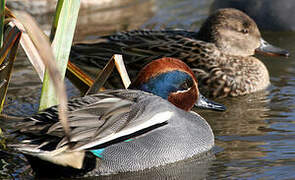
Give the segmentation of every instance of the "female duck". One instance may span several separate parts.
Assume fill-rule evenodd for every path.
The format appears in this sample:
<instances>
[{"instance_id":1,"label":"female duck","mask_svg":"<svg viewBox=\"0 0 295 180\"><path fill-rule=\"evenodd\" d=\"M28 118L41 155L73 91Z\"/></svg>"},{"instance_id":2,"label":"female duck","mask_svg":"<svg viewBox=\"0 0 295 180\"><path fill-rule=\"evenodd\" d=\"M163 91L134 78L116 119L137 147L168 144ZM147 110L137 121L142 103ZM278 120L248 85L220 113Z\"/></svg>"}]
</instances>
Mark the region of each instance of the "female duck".
<instances>
[{"instance_id":1,"label":"female duck","mask_svg":"<svg viewBox=\"0 0 295 180\"><path fill-rule=\"evenodd\" d=\"M205 95L213 97L239 96L258 91L266 88L270 84L268 71L262 62L253 56L255 52L264 52L265 54L274 55L288 56L288 52L284 50L272 46L262 39L259 31L254 21L241 11L234 9L221 9L211 15L204 23L198 33L181 30L165 30L161 31L145 30L137 30L99 38L95 43L81 43L77 44L72 47L70 60L77 65L85 70L91 68L102 68L108 59L115 53L123 54L125 62L132 78L134 78L138 70L146 64L154 59L161 57L174 57L180 59L189 65L197 76L201 92ZM112 86L117 83L111 82Z\"/></svg>"},{"instance_id":2,"label":"female duck","mask_svg":"<svg viewBox=\"0 0 295 180\"><path fill-rule=\"evenodd\" d=\"M69 124L71 128L70 141L65 136L61 125L58 121L57 107L52 107L32 117L24 119L24 122L20 123L17 133L26 135L27 139L17 144L9 145L26 155L32 167L39 176L53 177L66 176L90 176L130 171L136 171L179 161L210 150L214 145L214 136L210 127L204 119L196 113L188 112L197 101L203 101L198 94L197 82L191 70L182 61L170 58L164 58L150 63L141 71L133 86L146 91L134 90L113 90L101 92L96 94L75 99L69 102ZM221 107L207 102L212 109ZM152 93L159 95L155 97ZM170 103L164 99L169 99Z\"/></svg>"}]
</instances>

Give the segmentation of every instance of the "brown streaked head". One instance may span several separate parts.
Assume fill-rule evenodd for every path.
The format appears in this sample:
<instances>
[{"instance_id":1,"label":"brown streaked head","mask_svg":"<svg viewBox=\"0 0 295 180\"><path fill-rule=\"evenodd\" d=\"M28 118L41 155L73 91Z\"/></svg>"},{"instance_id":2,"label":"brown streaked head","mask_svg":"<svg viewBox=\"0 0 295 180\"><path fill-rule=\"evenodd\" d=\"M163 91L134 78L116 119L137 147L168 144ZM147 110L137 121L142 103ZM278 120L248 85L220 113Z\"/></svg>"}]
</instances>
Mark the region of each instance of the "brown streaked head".
<instances>
[{"instance_id":1,"label":"brown streaked head","mask_svg":"<svg viewBox=\"0 0 295 180\"><path fill-rule=\"evenodd\" d=\"M238 56L250 56L255 54L255 52L259 52L267 55L278 56L283 56L288 57L289 55L288 51L282 49L271 45L265 41L261 38L261 34L255 22L247 15L241 11L236 9L230 8L223 9L218 9L215 13L211 14L203 24L199 32L198 33L197 38L204 41L214 43L224 54Z\"/></svg>"}]
</instances>

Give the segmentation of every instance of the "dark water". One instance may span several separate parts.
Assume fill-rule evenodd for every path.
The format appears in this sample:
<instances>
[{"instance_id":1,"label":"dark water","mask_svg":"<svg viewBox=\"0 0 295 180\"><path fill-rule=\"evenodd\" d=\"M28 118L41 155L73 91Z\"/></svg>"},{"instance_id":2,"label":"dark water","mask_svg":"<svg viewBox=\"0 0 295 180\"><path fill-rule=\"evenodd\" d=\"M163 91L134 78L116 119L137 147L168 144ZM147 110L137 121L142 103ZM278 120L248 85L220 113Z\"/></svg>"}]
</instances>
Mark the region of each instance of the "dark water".
<instances>
[{"instance_id":1,"label":"dark water","mask_svg":"<svg viewBox=\"0 0 295 180\"><path fill-rule=\"evenodd\" d=\"M287 59L283 58L259 57L266 65L269 71L272 85L267 90L242 97L216 100L227 105L228 110L224 113L204 111L198 111L210 124L216 137L216 146L213 151L205 155L163 167L151 169L143 172L120 174L113 176L105 176L100 179L218 179L222 178L227 179L295 179L295 173L295 62L293 56ZM116 23L112 23L111 18L97 22L90 17L86 13L82 14L75 39L82 39L91 34L105 34L120 30L126 30L141 27L158 29L165 27L181 28L197 30L202 22L207 16L211 1L201 0L165 0L147 1L138 1L120 6L93 11L98 17L101 12L106 18L112 10L119 13L111 15L116 18ZM15 69L8 93L8 99L4 111L9 114L21 116L33 114L37 110L41 85L39 79L27 60L20 58L16 61ZM33 179L32 173L23 156L10 154L0 151L0 179L6 178ZM289 50L291 54L295 55L295 33L262 32L264 39L273 44ZM79 96L78 91L67 82L69 96ZM82 31L87 21L92 30ZM120 13L128 12L129 14L120 19ZM106 27L105 30L99 27ZM0 123L1 127L6 126Z\"/></svg>"}]
</instances>

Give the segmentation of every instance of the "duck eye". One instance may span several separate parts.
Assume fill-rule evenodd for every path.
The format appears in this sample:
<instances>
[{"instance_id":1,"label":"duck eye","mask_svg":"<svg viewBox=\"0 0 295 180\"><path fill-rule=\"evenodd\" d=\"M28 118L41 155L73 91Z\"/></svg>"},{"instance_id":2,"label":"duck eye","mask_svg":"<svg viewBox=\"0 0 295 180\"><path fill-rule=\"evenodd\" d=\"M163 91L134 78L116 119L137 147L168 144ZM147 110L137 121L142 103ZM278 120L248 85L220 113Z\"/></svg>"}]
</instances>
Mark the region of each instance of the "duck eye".
<instances>
[{"instance_id":1,"label":"duck eye","mask_svg":"<svg viewBox=\"0 0 295 180\"><path fill-rule=\"evenodd\" d=\"M186 90L193 86L193 80L191 79L186 79L184 83L181 84L180 89L182 90Z\"/></svg>"}]
</instances>

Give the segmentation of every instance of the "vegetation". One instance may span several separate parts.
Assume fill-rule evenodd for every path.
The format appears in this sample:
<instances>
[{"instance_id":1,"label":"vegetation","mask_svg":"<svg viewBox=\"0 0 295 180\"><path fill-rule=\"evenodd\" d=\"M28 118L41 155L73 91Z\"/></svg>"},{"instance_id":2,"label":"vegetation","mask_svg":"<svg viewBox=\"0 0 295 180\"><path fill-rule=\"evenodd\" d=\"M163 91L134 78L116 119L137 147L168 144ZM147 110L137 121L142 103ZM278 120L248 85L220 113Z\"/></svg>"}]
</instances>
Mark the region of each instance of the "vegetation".
<instances>
[{"instance_id":1,"label":"vegetation","mask_svg":"<svg viewBox=\"0 0 295 180\"><path fill-rule=\"evenodd\" d=\"M71 47L73 38L80 5L80 0L59 0L57 4L55 15L51 32L50 38L52 41L52 48L57 65L60 72L62 80L64 79ZM47 70L46 70L43 82L43 86L42 90L39 110L41 110L57 104L58 102L56 94L54 90L54 85L51 83L50 76Z\"/></svg>"},{"instance_id":2,"label":"vegetation","mask_svg":"<svg viewBox=\"0 0 295 180\"><path fill-rule=\"evenodd\" d=\"M43 109L59 103L59 117L65 131L66 135L68 135L70 130L67 123L67 98L65 88L63 81L65 74L69 54L72 42L80 5L80 0L58 0L55 16L51 33L52 44L50 44L49 38L45 35L31 16L24 12L18 12L16 11L12 13L6 8L5 10L5 1L1 0L1 7L0 38L2 39L6 33L4 40L3 46L0 50L0 87L1 109L2 110L10 77L12 72L13 63L19 42L20 42L33 66L35 67L43 83L42 93L40 103L40 109ZM44 80L43 79L44 70L45 71ZM56 102L58 98L60 102ZM22 38L20 39L22 33ZM4 18L7 13L7 16Z\"/></svg>"}]
</instances>

